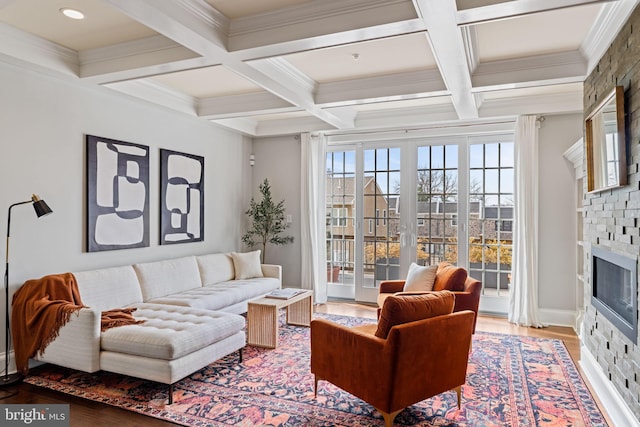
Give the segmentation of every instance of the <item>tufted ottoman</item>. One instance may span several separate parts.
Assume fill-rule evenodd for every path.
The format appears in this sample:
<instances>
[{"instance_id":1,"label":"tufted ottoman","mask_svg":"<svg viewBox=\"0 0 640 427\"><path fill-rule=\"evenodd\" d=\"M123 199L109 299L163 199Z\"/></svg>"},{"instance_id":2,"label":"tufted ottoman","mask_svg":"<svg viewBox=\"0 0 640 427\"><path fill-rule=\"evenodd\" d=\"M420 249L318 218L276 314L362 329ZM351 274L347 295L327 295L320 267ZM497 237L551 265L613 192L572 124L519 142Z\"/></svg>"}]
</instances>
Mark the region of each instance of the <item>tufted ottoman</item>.
<instances>
[{"instance_id":1,"label":"tufted ottoman","mask_svg":"<svg viewBox=\"0 0 640 427\"><path fill-rule=\"evenodd\" d=\"M215 360L239 349L240 361L242 357L241 352L246 340L244 331L245 319L239 315L223 312L161 304L139 303L130 306L138 308L133 314L136 319L145 321L144 323L113 328L102 332L101 337L100 368L104 370L169 384L169 404L172 404L173 384Z\"/></svg>"}]
</instances>

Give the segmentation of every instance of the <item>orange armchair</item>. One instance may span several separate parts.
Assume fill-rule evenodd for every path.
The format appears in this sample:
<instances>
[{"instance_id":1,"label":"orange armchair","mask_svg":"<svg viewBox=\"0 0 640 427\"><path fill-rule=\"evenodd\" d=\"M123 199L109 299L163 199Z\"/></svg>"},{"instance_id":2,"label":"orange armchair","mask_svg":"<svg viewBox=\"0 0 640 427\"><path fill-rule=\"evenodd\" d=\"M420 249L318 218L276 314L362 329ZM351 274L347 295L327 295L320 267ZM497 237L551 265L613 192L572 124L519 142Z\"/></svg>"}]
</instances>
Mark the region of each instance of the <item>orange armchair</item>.
<instances>
[{"instance_id":1,"label":"orange armchair","mask_svg":"<svg viewBox=\"0 0 640 427\"><path fill-rule=\"evenodd\" d=\"M446 391L456 390L460 408L461 387L465 382L474 316L470 310L452 313L454 297L451 292L444 291L425 295L390 297L385 303L378 324L348 327L322 319L314 319L311 323L311 372L315 375L314 393L318 393L318 381L325 380L356 396L375 407L383 416L386 427L391 427L396 416L406 407Z\"/></svg>"},{"instance_id":2,"label":"orange armchair","mask_svg":"<svg viewBox=\"0 0 640 427\"><path fill-rule=\"evenodd\" d=\"M448 263L441 263L438 269L434 286L435 291L444 289L452 291L455 296L454 312L466 310L470 310L474 312L473 332L475 333L477 318L482 287L482 282L467 275L467 271L460 267L455 267ZM403 292L405 280L387 280L380 283L379 293L377 301L378 305L378 316L386 298L391 295ZM409 292L405 294L419 294L423 292Z\"/></svg>"}]
</instances>

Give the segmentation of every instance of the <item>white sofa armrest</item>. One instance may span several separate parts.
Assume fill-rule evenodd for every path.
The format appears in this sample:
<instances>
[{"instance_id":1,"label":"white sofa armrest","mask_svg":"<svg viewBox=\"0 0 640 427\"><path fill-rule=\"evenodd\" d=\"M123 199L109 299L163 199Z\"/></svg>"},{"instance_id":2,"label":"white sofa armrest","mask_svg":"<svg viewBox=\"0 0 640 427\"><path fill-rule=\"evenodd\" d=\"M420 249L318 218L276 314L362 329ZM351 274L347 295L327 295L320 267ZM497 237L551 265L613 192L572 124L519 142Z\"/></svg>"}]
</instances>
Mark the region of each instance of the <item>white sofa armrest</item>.
<instances>
[{"instance_id":1,"label":"white sofa armrest","mask_svg":"<svg viewBox=\"0 0 640 427\"><path fill-rule=\"evenodd\" d=\"M100 370L100 345L101 323L101 311L89 308L83 308L76 313L72 314L68 322L59 330L59 334L54 341L49 344L41 356L35 356L36 360L50 363L87 372L95 372Z\"/></svg>"},{"instance_id":2,"label":"white sofa armrest","mask_svg":"<svg viewBox=\"0 0 640 427\"><path fill-rule=\"evenodd\" d=\"M261 264L261 266L262 272L265 277L269 277L278 279L281 285L282 283L282 266L278 265L266 264Z\"/></svg>"}]
</instances>

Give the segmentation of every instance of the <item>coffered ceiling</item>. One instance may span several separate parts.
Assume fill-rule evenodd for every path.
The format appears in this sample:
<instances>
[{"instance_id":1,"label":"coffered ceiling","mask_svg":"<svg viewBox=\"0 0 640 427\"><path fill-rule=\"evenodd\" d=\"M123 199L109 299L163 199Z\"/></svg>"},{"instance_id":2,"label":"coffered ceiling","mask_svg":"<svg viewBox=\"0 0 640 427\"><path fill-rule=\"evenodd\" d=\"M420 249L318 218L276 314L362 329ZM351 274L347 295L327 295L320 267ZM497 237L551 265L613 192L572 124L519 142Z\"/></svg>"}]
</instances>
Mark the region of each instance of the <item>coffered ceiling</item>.
<instances>
[{"instance_id":1,"label":"coffered ceiling","mask_svg":"<svg viewBox=\"0 0 640 427\"><path fill-rule=\"evenodd\" d=\"M109 88L256 137L311 131L348 132L422 127L450 123L488 122L524 114L554 114L582 111L582 81L589 74L640 0L207 0L0 0L0 60ZM62 8L78 9L86 15L84 20L72 20L59 13Z\"/></svg>"}]
</instances>

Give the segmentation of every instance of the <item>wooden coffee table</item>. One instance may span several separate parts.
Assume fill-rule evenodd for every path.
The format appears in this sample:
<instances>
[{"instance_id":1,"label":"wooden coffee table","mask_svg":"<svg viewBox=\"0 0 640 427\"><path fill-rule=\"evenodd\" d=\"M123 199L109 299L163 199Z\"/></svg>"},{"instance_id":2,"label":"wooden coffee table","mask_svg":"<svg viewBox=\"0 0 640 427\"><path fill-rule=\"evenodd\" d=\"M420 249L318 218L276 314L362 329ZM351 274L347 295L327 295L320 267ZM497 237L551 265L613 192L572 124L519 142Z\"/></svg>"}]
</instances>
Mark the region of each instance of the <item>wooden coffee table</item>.
<instances>
[{"instance_id":1,"label":"wooden coffee table","mask_svg":"<svg viewBox=\"0 0 640 427\"><path fill-rule=\"evenodd\" d=\"M287 308L287 324L302 326L310 326L313 308L313 293L309 290L304 290L303 292L289 299L263 298L248 302L247 323L247 343L250 345L269 348L276 348L278 344L278 310L282 308Z\"/></svg>"}]
</instances>

